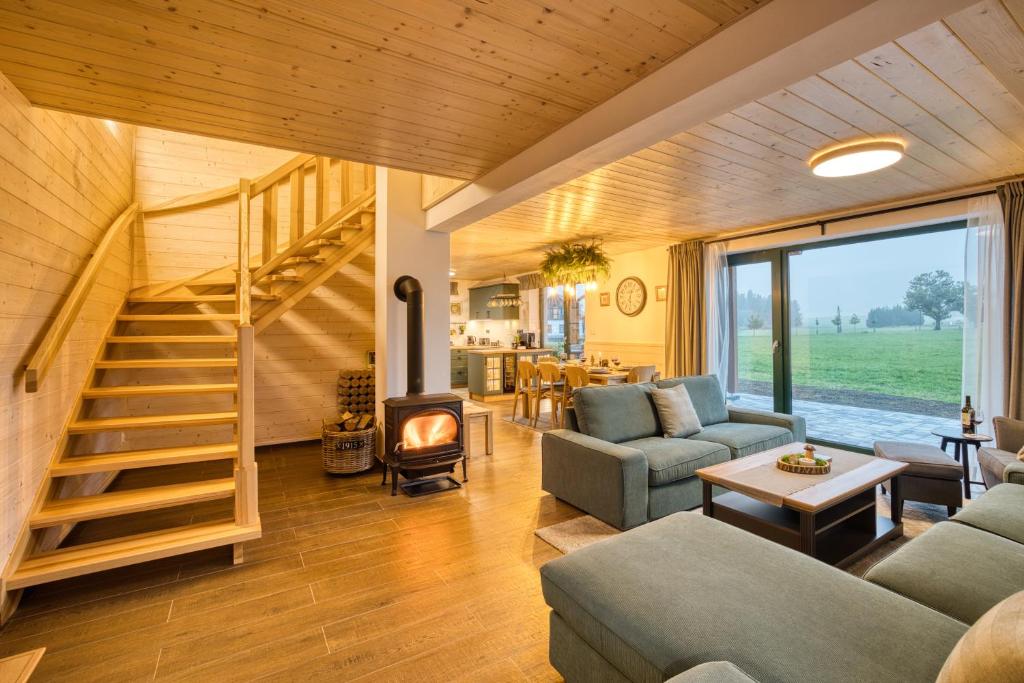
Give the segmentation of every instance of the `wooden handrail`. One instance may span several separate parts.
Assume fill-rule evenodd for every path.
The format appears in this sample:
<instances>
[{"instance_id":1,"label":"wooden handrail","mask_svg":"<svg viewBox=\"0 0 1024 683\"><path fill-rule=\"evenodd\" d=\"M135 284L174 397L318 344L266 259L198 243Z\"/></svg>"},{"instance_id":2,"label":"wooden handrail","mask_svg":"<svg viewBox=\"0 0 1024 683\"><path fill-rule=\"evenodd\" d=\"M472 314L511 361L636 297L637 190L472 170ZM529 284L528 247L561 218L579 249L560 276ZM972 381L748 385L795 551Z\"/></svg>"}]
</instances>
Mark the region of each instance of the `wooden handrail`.
<instances>
[{"instance_id":1,"label":"wooden handrail","mask_svg":"<svg viewBox=\"0 0 1024 683\"><path fill-rule=\"evenodd\" d=\"M316 239L333 225L361 209L363 205L375 198L375 188L368 188L336 212L322 221L311 231L303 235L293 242L284 250L255 270L252 275L252 279L257 282L268 275L281 265L284 261L298 254L307 244Z\"/></svg>"},{"instance_id":2,"label":"wooden handrail","mask_svg":"<svg viewBox=\"0 0 1024 683\"><path fill-rule=\"evenodd\" d=\"M132 204L114 220L100 241L66 300L25 368L25 388L27 392L37 392L65 340L102 268L114 244L124 228L135 220L139 206L137 202Z\"/></svg>"},{"instance_id":3,"label":"wooden handrail","mask_svg":"<svg viewBox=\"0 0 1024 683\"><path fill-rule=\"evenodd\" d=\"M240 326L251 325L251 271L249 267L250 257L250 229L249 222L251 181L247 179L240 179L239 184L238 261L238 285L236 289L236 302Z\"/></svg>"},{"instance_id":4,"label":"wooden handrail","mask_svg":"<svg viewBox=\"0 0 1024 683\"><path fill-rule=\"evenodd\" d=\"M144 214L169 212L189 209L208 204L223 202L232 199L238 195L238 185L234 184L215 189L164 201L149 206L141 207L140 212ZM250 196L256 196L291 174L295 169L302 169L316 158L312 155L306 154L300 154L286 162L277 168L251 182Z\"/></svg>"}]
</instances>

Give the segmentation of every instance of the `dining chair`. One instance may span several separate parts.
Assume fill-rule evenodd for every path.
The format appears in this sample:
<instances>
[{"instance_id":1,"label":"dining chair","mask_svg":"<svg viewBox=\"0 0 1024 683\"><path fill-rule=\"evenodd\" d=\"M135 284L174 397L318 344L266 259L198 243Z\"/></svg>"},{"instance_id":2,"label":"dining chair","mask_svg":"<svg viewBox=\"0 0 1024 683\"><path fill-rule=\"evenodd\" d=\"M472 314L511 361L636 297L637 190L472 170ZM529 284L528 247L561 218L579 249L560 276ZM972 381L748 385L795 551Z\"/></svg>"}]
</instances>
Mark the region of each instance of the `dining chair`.
<instances>
[{"instance_id":1,"label":"dining chair","mask_svg":"<svg viewBox=\"0 0 1024 683\"><path fill-rule=\"evenodd\" d=\"M566 409L574 405L573 393L575 389L589 385L590 381L589 374L585 368L577 366L566 366L565 371L565 385L563 389L562 396L561 414L560 427L565 428L565 421Z\"/></svg>"},{"instance_id":2,"label":"dining chair","mask_svg":"<svg viewBox=\"0 0 1024 683\"><path fill-rule=\"evenodd\" d=\"M551 422L552 426L559 424L558 419L558 410L564 393L565 385L561 378L561 368L555 363L542 362L538 365L539 377L538 389L535 398L535 411L533 417L533 426L536 428L540 413L540 401L545 398L549 399L551 407Z\"/></svg>"},{"instance_id":3,"label":"dining chair","mask_svg":"<svg viewBox=\"0 0 1024 683\"><path fill-rule=\"evenodd\" d=\"M513 398L513 406L512 421L515 422L517 407L522 396L523 402L523 413L525 418L531 418L530 410L537 388L538 370L536 365L527 360L519 360L517 364L517 370Z\"/></svg>"},{"instance_id":4,"label":"dining chair","mask_svg":"<svg viewBox=\"0 0 1024 683\"><path fill-rule=\"evenodd\" d=\"M656 366L652 365L645 366L637 366L632 368L629 372L627 378L627 383L645 383L653 381L655 376L657 373Z\"/></svg>"}]
</instances>

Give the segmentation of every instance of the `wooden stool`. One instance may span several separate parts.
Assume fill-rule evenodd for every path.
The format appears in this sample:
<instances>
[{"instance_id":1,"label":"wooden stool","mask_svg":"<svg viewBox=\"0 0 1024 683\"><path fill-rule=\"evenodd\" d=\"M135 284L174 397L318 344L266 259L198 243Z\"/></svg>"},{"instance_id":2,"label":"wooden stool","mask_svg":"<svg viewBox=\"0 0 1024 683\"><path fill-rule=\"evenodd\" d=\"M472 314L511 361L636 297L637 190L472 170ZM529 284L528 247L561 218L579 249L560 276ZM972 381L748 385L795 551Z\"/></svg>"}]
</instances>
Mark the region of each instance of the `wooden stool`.
<instances>
[{"instance_id":1,"label":"wooden stool","mask_svg":"<svg viewBox=\"0 0 1024 683\"><path fill-rule=\"evenodd\" d=\"M467 456L472 457L472 441L473 423L483 423L485 431L485 451L487 455L493 454L493 410L465 402L463 406L464 438L464 445Z\"/></svg>"},{"instance_id":2,"label":"wooden stool","mask_svg":"<svg viewBox=\"0 0 1024 683\"><path fill-rule=\"evenodd\" d=\"M531 362L527 360L518 360L513 399L513 405L512 422L515 422L517 408L521 396L523 400L523 416L527 419L531 417L530 412L535 395L540 391L537 386L538 374L537 367Z\"/></svg>"},{"instance_id":3,"label":"wooden stool","mask_svg":"<svg viewBox=\"0 0 1024 683\"><path fill-rule=\"evenodd\" d=\"M574 406L573 391L578 388L586 386L590 384L590 378L589 374L585 368L577 366L566 366L565 371L565 386L562 393L562 401L560 427L565 428L565 422L566 408Z\"/></svg>"}]
</instances>

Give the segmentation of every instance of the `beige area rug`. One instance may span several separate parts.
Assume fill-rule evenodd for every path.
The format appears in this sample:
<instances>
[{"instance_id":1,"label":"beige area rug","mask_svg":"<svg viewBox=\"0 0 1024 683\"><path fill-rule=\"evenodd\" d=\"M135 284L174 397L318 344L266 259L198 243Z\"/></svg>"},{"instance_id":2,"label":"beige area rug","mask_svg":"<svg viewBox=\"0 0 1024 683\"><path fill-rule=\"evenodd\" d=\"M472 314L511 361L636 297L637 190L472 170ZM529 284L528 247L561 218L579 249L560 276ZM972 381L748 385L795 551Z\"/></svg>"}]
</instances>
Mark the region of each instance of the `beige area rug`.
<instances>
[{"instance_id":1,"label":"beige area rug","mask_svg":"<svg viewBox=\"0 0 1024 683\"><path fill-rule=\"evenodd\" d=\"M615 536L623 532L589 515L585 515L570 520L536 530L534 534L564 554L569 553L592 544ZM947 518L945 506L941 506L907 502L904 506L903 523L904 535L887 543L847 568L847 572L861 576L873 565L913 538L923 533L934 524ZM888 496L878 495L878 515L888 517L890 513ZM695 510L691 513L700 514L700 510Z\"/></svg>"},{"instance_id":2,"label":"beige area rug","mask_svg":"<svg viewBox=\"0 0 1024 683\"><path fill-rule=\"evenodd\" d=\"M527 419L518 414L513 421L510 416L502 418L504 422L531 429L535 431L544 432L553 429L558 429L560 426L551 422L551 412L542 412L539 417L538 422L536 427L533 426L532 418Z\"/></svg>"}]
</instances>

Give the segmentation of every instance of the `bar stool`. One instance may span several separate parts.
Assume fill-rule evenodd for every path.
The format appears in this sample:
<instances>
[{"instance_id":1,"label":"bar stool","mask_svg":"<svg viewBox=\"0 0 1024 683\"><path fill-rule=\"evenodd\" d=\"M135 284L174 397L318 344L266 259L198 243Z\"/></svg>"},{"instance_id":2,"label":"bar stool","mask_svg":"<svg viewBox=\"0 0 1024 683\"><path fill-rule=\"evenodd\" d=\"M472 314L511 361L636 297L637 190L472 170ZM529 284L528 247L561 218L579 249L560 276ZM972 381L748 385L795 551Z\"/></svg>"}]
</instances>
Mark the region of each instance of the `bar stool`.
<instances>
[{"instance_id":1,"label":"bar stool","mask_svg":"<svg viewBox=\"0 0 1024 683\"><path fill-rule=\"evenodd\" d=\"M589 375L586 369L578 366L566 366L565 371L565 386L563 390L562 397L561 417L560 426L565 428L565 421L566 409L574 405L573 393L575 389L589 385L590 381Z\"/></svg>"},{"instance_id":2,"label":"bar stool","mask_svg":"<svg viewBox=\"0 0 1024 683\"><path fill-rule=\"evenodd\" d=\"M523 400L523 410L524 418L530 419L530 408L535 395L538 391L537 385L538 369L532 362L523 359L518 361L513 399L513 406L512 421L515 422L517 408L521 396Z\"/></svg>"},{"instance_id":3,"label":"bar stool","mask_svg":"<svg viewBox=\"0 0 1024 683\"><path fill-rule=\"evenodd\" d=\"M551 426L558 425L558 409L564 393L565 384L561 379L561 370L556 363L539 363L539 382L538 389L535 399L535 412L533 418L533 426L537 427L540 411L540 403L543 398L548 398L551 406Z\"/></svg>"},{"instance_id":4,"label":"bar stool","mask_svg":"<svg viewBox=\"0 0 1024 683\"><path fill-rule=\"evenodd\" d=\"M648 365L646 366L636 366L629 371L627 378L627 383L645 383L653 381L657 373L655 365Z\"/></svg>"}]
</instances>

